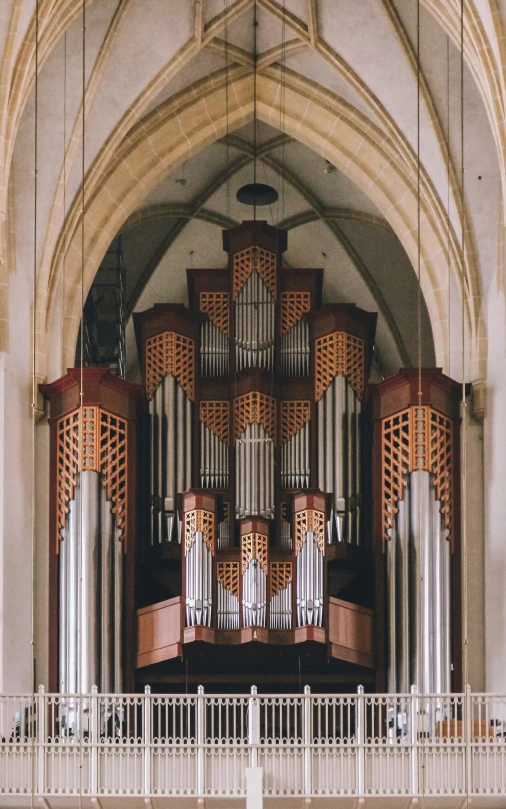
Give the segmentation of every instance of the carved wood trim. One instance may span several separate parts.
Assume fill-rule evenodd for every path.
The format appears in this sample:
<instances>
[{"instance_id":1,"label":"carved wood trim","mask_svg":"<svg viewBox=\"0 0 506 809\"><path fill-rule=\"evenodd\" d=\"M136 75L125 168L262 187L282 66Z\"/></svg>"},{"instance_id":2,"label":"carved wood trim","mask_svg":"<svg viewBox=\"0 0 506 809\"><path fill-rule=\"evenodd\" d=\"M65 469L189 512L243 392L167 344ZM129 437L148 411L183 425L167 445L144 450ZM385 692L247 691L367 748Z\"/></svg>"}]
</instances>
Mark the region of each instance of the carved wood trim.
<instances>
[{"instance_id":1,"label":"carved wood trim","mask_svg":"<svg viewBox=\"0 0 506 809\"><path fill-rule=\"evenodd\" d=\"M325 512L314 509L307 509L295 513L295 548L296 556L298 556L301 549L306 541L306 534L311 531L314 535L314 540L320 551L324 556L325 540Z\"/></svg>"},{"instance_id":2,"label":"carved wood trim","mask_svg":"<svg viewBox=\"0 0 506 809\"><path fill-rule=\"evenodd\" d=\"M230 336L229 299L229 292L201 292L199 300L200 307L200 311L207 314L215 326L223 332L226 336Z\"/></svg>"},{"instance_id":3,"label":"carved wood trim","mask_svg":"<svg viewBox=\"0 0 506 809\"><path fill-rule=\"evenodd\" d=\"M252 560L257 559L265 573L268 574L268 537L260 533L254 532L241 536L241 569L243 574Z\"/></svg>"},{"instance_id":4,"label":"carved wood trim","mask_svg":"<svg viewBox=\"0 0 506 809\"><path fill-rule=\"evenodd\" d=\"M289 291L281 293L281 321L280 328L281 334L285 334L301 319L303 315L309 313L311 308L311 293L302 291Z\"/></svg>"},{"instance_id":5,"label":"carved wood trim","mask_svg":"<svg viewBox=\"0 0 506 809\"><path fill-rule=\"evenodd\" d=\"M237 440L245 430L248 424L255 423L261 424L274 443L276 440L276 400L268 395L255 391L237 397L234 401L234 439Z\"/></svg>"},{"instance_id":6,"label":"carved wood trim","mask_svg":"<svg viewBox=\"0 0 506 809\"><path fill-rule=\"evenodd\" d=\"M445 527L449 532L449 537L453 539L453 424L451 420L429 406L414 405L382 420L382 495L383 539L389 541L398 509L398 502L403 499L408 474L416 470L424 470L433 473L436 497L440 502Z\"/></svg>"},{"instance_id":7,"label":"carved wood trim","mask_svg":"<svg viewBox=\"0 0 506 809\"><path fill-rule=\"evenodd\" d=\"M145 348L145 386L147 395L150 399L163 378L168 375L174 376L190 400L194 401L195 377L195 347L194 340L175 332L165 332L146 339Z\"/></svg>"},{"instance_id":8,"label":"carved wood trim","mask_svg":"<svg viewBox=\"0 0 506 809\"><path fill-rule=\"evenodd\" d=\"M218 401L200 401L200 421L208 427L215 435L228 444L230 440L230 406L228 401L216 400Z\"/></svg>"},{"instance_id":9,"label":"carved wood trim","mask_svg":"<svg viewBox=\"0 0 506 809\"><path fill-rule=\"evenodd\" d=\"M124 539L127 522L127 421L96 406L83 406L82 452L80 451L81 423L81 408L76 409L57 421L57 544L62 537L70 502L74 499L77 474L82 471L94 471L102 473L102 483L106 489L107 499L113 503L112 511L122 539Z\"/></svg>"},{"instance_id":10,"label":"carved wood trim","mask_svg":"<svg viewBox=\"0 0 506 809\"><path fill-rule=\"evenodd\" d=\"M283 443L287 441L297 433L306 423L310 421L311 413L311 405L310 401L300 400L288 400L281 402L281 440Z\"/></svg>"},{"instance_id":11,"label":"carved wood trim","mask_svg":"<svg viewBox=\"0 0 506 809\"><path fill-rule=\"evenodd\" d=\"M291 583L293 577L292 572L292 562L271 562L270 567L270 599L277 595Z\"/></svg>"},{"instance_id":12,"label":"carved wood trim","mask_svg":"<svg viewBox=\"0 0 506 809\"><path fill-rule=\"evenodd\" d=\"M277 288L276 267L277 269L276 254L259 247L254 246L238 252L233 255L233 299L235 300L249 277L253 271L257 272L264 282L274 299L276 298Z\"/></svg>"},{"instance_id":13,"label":"carved wood trim","mask_svg":"<svg viewBox=\"0 0 506 809\"><path fill-rule=\"evenodd\" d=\"M239 582L240 574L238 562L217 562L217 581L234 596L239 598Z\"/></svg>"},{"instance_id":14,"label":"carved wood trim","mask_svg":"<svg viewBox=\"0 0 506 809\"><path fill-rule=\"evenodd\" d=\"M204 509L194 509L184 514L185 553L186 556L194 542L196 532L202 532L204 541L213 556L215 552L215 542L216 536L215 513Z\"/></svg>"},{"instance_id":15,"label":"carved wood trim","mask_svg":"<svg viewBox=\"0 0 506 809\"><path fill-rule=\"evenodd\" d=\"M365 382L365 351L363 339L342 331L338 331L318 338L315 342L315 393L316 401L320 400L332 380L339 375L346 377L351 387L361 399L363 394Z\"/></svg>"}]
</instances>

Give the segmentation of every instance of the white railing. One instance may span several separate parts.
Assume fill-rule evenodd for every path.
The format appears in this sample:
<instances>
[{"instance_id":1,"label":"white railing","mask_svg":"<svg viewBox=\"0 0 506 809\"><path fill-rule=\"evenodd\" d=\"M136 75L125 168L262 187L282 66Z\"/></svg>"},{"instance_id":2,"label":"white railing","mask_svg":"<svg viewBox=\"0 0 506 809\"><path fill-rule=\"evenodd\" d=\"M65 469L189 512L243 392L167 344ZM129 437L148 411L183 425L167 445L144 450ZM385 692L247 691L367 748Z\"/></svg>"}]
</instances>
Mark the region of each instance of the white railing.
<instances>
[{"instance_id":1,"label":"white railing","mask_svg":"<svg viewBox=\"0 0 506 809\"><path fill-rule=\"evenodd\" d=\"M264 796L302 796L314 798L330 796L506 796L506 696L467 693L444 695L365 695L360 687L356 695L312 695L307 687L303 694L284 696L258 695L254 687L249 695L219 696L206 694L202 689L190 696L158 696L146 689L144 695L63 695L39 693L21 696L0 696L0 794L38 796L194 796L244 796L246 788L245 768L262 768Z\"/></svg>"}]
</instances>

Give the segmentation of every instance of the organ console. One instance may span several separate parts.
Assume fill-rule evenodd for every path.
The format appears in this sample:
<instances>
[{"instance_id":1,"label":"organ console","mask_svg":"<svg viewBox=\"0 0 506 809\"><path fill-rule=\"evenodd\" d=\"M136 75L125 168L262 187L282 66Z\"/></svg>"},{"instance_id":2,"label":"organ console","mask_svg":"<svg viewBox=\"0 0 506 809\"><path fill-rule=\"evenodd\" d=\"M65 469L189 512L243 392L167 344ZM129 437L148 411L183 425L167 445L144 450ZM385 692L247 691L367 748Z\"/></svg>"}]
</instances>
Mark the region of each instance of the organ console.
<instances>
[{"instance_id":1,"label":"organ console","mask_svg":"<svg viewBox=\"0 0 506 809\"><path fill-rule=\"evenodd\" d=\"M198 661L203 680L219 680L225 670L230 682L253 661L259 647L270 649L263 671L275 678L282 657L292 667L304 657L307 682L324 670L346 682L385 683L393 690L408 690L411 683L441 691L450 687L450 668L457 655L452 623L458 596L458 476L458 400L455 384L436 370L423 369L423 403L413 396L415 372L408 370L376 386L369 385L377 317L350 304L322 303L323 270L284 267L286 233L257 220L223 232L223 243L229 259L225 269L187 271L189 305L160 304L133 316L142 375L142 392L98 369L82 369L83 407L77 407L81 370L42 388L51 405L55 602L54 619L58 626L59 689L71 690L95 684L102 690L120 690L124 682L184 682L183 660ZM124 645L134 608L136 624L134 648ZM421 509L424 519L422 530L416 520Z\"/></svg>"}]
</instances>

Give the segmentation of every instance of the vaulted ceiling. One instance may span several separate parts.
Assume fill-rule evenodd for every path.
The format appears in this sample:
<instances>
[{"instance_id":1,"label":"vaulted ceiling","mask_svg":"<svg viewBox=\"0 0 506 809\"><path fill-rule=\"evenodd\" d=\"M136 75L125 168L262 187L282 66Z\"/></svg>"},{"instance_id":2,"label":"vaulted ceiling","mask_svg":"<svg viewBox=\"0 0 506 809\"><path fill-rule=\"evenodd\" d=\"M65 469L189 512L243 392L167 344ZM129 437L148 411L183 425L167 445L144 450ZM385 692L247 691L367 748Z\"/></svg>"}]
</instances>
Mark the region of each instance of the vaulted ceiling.
<instances>
[{"instance_id":1,"label":"vaulted ceiling","mask_svg":"<svg viewBox=\"0 0 506 809\"><path fill-rule=\"evenodd\" d=\"M120 237L126 271L127 315L158 302L185 300L186 267L224 265L220 230L250 217L252 210L236 201L237 188L252 179L254 116L257 112L258 178L278 189L279 202L258 211L258 217L288 229L287 265L325 267L325 300L352 301L379 314L375 374L387 375L408 364L439 362L452 376L462 376L462 312L466 345L466 376L483 376L487 353L485 300L497 281L504 136L503 19L493 0L466 0L464 22L464 210L461 204L461 107L460 0L257 0L257 81L253 81L253 0L87 0L85 14L85 102L84 159L82 147L83 0L39 0L38 105L35 116L35 4L26 0L4 0L0 12L0 45L4 55L0 73L2 173L0 183L1 250L15 244L15 265L6 268L0 282L19 269L29 278L33 264L33 233L37 233L37 363L39 376L57 376L75 350L81 298L86 295L105 251ZM129 320L127 366L132 379L136 373L135 345ZM417 325L418 273L422 290L421 346ZM34 228L34 147L37 151L37 220ZM64 350L56 360L51 346L62 339ZM416 59L418 9L420 62Z\"/></svg>"}]
</instances>

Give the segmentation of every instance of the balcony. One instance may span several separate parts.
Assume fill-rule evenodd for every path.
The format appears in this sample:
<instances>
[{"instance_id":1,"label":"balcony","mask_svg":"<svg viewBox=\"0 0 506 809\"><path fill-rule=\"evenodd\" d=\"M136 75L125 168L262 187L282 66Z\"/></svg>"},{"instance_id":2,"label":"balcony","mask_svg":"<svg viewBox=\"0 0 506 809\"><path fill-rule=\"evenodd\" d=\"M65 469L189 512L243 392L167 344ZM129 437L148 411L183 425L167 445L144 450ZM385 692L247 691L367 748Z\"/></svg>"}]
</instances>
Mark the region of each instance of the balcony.
<instances>
[{"instance_id":1,"label":"balcony","mask_svg":"<svg viewBox=\"0 0 506 809\"><path fill-rule=\"evenodd\" d=\"M126 807L231 806L274 806L328 805L381 807L408 806L423 799L425 806L460 807L472 799L473 806L506 807L506 696L467 693L446 695L366 695L360 687L356 695L326 696L309 693L280 696L258 695L254 687L249 695L219 696L200 692L187 696L164 696L151 694L148 687L143 695L67 695L44 694L0 697L0 807L32 807L35 799L44 808L73 806Z\"/></svg>"}]
</instances>

